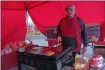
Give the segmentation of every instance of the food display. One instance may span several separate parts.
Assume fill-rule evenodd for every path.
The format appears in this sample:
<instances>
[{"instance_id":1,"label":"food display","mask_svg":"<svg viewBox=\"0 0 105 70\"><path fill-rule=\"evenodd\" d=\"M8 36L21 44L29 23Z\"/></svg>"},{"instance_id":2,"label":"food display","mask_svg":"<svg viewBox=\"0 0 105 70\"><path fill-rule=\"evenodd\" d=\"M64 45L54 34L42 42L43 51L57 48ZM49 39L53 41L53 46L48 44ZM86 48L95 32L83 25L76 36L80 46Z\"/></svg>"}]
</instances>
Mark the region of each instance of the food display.
<instances>
[{"instance_id":1,"label":"food display","mask_svg":"<svg viewBox=\"0 0 105 70\"><path fill-rule=\"evenodd\" d=\"M103 55L96 55L94 56L93 57L93 61L103 61L104 60L102 56Z\"/></svg>"},{"instance_id":2,"label":"food display","mask_svg":"<svg viewBox=\"0 0 105 70\"><path fill-rule=\"evenodd\" d=\"M37 49L37 47L32 47L32 49L31 47L32 51L36 51Z\"/></svg>"},{"instance_id":3,"label":"food display","mask_svg":"<svg viewBox=\"0 0 105 70\"><path fill-rule=\"evenodd\" d=\"M31 44L23 41L17 41L15 42L11 42L5 45L3 49L2 47L2 55L8 54L14 52L15 51L24 52L26 47L29 47L30 45Z\"/></svg>"},{"instance_id":4,"label":"food display","mask_svg":"<svg viewBox=\"0 0 105 70\"><path fill-rule=\"evenodd\" d=\"M55 52L54 52L50 50L47 51L46 52L45 50L44 55L50 56L54 55Z\"/></svg>"},{"instance_id":5,"label":"food display","mask_svg":"<svg viewBox=\"0 0 105 70\"><path fill-rule=\"evenodd\" d=\"M10 45L6 45L4 49L2 50L4 50L4 54L8 54L12 52L12 49Z\"/></svg>"},{"instance_id":6,"label":"food display","mask_svg":"<svg viewBox=\"0 0 105 70\"><path fill-rule=\"evenodd\" d=\"M102 63L97 61L93 61L91 65L92 68L96 68L97 69L101 67L102 67L103 64Z\"/></svg>"},{"instance_id":7,"label":"food display","mask_svg":"<svg viewBox=\"0 0 105 70\"><path fill-rule=\"evenodd\" d=\"M83 61L85 62L81 63L75 63L74 66L75 70L105 70L104 68L105 64L104 59L102 55L94 55L87 63L87 59Z\"/></svg>"},{"instance_id":8,"label":"food display","mask_svg":"<svg viewBox=\"0 0 105 70\"><path fill-rule=\"evenodd\" d=\"M17 50L20 52L25 52L25 47L22 47Z\"/></svg>"},{"instance_id":9,"label":"food display","mask_svg":"<svg viewBox=\"0 0 105 70\"><path fill-rule=\"evenodd\" d=\"M91 64L91 68L94 69L98 69L103 67L104 63L104 57L103 59L102 55L96 55L94 56L93 56Z\"/></svg>"}]
</instances>

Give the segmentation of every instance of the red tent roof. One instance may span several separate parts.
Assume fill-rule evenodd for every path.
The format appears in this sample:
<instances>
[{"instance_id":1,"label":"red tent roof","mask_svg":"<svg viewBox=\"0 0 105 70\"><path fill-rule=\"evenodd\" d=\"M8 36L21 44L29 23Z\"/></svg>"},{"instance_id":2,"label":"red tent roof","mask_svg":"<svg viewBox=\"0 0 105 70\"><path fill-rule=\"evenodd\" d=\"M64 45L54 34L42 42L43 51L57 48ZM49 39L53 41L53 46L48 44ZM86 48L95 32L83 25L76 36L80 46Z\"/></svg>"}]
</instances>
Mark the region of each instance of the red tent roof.
<instances>
[{"instance_id":1,"label":"red tent roof","mask_svg":"<svg viewBox=\"0 0 105 70\"><path fill-rule=\"evenodd\" d=\"M1 2L2 6L1 8L3 9L12 10L22 10L31 8L36 7L43 4L48 3L43 1L38 1L30 2L32 1L28 2L30 1L24 2L25 1L21 2L23 1L18 2L20 1L16 2Z\"/></svg>"}]
</instances>

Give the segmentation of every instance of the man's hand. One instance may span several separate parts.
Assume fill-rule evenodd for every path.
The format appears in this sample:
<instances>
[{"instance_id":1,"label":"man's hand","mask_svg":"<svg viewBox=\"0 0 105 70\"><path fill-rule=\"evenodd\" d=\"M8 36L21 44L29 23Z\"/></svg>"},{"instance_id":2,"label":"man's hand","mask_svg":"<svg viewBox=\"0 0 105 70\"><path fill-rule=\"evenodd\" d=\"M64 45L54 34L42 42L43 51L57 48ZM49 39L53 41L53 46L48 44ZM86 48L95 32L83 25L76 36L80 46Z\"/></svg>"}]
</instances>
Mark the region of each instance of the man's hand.
<instances>
[{"instance_id":1,"label":"man's hand","mask_svg":"<svg viewBox=\"0 0 105 70\"><path fill-rule=\"evenodd\" d=\"M83 47L82 50L83 55L87 50L87 47Z\"/></svg>"},{"instance_id":2,"label":"man's hand","mask_svg":"<svg viewBox=\"0 0 105 70\"><path fill-rule=\"evenodd\" d=\"M62 41L61 37L58 37L58 42L61 42Z\"/></svg>"}]
</instances>

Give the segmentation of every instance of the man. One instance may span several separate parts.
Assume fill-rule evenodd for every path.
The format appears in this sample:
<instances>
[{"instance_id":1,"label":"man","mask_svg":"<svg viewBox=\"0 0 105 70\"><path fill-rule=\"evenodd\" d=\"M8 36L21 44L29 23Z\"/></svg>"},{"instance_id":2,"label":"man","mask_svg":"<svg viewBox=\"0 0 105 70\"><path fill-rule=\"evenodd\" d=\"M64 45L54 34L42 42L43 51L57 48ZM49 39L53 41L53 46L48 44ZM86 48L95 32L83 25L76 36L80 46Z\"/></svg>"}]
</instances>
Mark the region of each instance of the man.
<instances>
[{"instance_id":1,"label":"man","mask_svg":"<svg viewBox=\"0 0 105 70\"><path fill-rule=\"evenodd\" d=\"M85 52L87 48L88 43L88 39L86 30L85 25L82 19L78 18L76 15L76 9L74 5L68 5L65 10L66 10L66 16L62 19L61 19L60 23L59 23L57 28L58 32L58 40L59 42L62 41L63 48L65 49L69 47L71 47L73 51L73 57L75 57L76 53L80 53L81 45L83 41L84 47L82 48L82 52Z\"/></svg>"}]
</instances>

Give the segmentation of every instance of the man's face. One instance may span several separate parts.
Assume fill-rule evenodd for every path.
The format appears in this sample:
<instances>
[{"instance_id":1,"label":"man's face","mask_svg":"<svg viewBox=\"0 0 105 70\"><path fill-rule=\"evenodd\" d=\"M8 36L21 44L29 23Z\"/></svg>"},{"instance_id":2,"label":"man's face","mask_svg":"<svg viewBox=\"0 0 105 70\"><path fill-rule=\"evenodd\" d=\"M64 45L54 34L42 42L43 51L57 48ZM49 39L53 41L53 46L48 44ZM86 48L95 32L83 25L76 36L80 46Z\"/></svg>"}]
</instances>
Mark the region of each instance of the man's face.
<instances>
[{"instance_id":1,"label":"man's face","mask_svg":"<svg viewBox=\"0 0 105 70\"><path fill-rule=\"evenodd\" d=\"M67 16L73 17L75 14L75 8L71 7L67 9L66 8L66 12Z\"/></svg>"}]
</instances>

